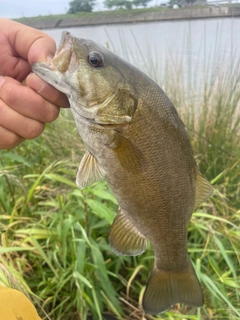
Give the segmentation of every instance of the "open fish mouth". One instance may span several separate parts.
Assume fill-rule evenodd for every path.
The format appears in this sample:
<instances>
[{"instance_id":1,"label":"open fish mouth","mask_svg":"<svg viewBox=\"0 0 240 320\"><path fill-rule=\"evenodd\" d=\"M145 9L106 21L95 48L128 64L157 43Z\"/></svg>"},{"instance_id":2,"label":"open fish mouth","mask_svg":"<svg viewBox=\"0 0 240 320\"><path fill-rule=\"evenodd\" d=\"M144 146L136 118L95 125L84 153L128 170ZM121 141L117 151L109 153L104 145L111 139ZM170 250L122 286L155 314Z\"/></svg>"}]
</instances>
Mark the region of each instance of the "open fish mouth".
<instances>
[{"instance_id":1,"label":"open fish mouth","mask_svg":"<svg viewBox=\"0 0 240 320\"><path fill-rule=\"evenodd\" d=\"M70 41L72 45L72 38L71 34L67 31L63 31L61 37L57 50L55 54L55 55L59 54L59 53L63 47L67 46L67 43L68 45Z\"/></svg>"},{"instance_id":2,"label":"open fish mouth","mask_svg":"<svg viewBox=\"0 0 240 320\"><path fill-rule=\"evenodd\" d=\"M46 62L39 62L32 65L32 71L40 77L47 82L52 85L60 91L64 93L69 97L69 92L76 95L75 93L75 89L67 79L65 73L70 72L75 68L76 64L75 65L76 59L74 52L74 38L68 31L63 31L60 43L54 56Z\"/></svg>"},{"instance_id":3,"label":"open fish mouth","mask_svg":"<svg viewBox=\"0 0 240 320\"><path fill-rule=\"evenodd\" d=\"M76 38L72 36L68 31L63 31L59 45L55 54L52 60L51 61L51 66L54 70L55 67L58 71L63 73L67 71L67 70L71 72L71 65L75 65L74 62L75 58L75 54ZM83 46L87 46L89 45L89 41L84 39L77 38L77 39L81 41L81 45Z\"/></svg>"},{"instance_id":4,"label":"open fish mouth","mask_svg":"<svg viewBox=\"0 0 240 320\"><path fill-rule=\"evenodd\" d=\"M68 70L71 60L73 52L73 44L74 40L70 33L66 31L64 31L61 38L60 43L54 56L50 63L50 67L51 69L55 69L62 73L66 72Z\"/></svg>"}]
</instances>

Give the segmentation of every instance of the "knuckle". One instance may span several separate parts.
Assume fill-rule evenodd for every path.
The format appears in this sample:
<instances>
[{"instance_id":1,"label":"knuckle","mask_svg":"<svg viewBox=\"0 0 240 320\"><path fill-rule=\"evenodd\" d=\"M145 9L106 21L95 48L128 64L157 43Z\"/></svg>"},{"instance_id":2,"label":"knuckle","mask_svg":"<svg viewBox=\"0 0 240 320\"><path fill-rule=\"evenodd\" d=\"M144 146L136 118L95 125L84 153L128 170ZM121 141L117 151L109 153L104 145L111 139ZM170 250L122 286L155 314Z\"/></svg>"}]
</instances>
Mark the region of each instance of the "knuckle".
<instances>
[{"instance_id":1,"label":"knuckle","mask_svg":"<svg viewBox=\"0 0 240 320\"><path fill-rule=\"evenodd\" d=\"M16 93L15 86L9 82L6 82L3 87L1 91L1 97L3 101L4 101L9 105L14 105L16 103L17 99Z\"/></svg>"},{"instance_id":2,"label":"knuckle","mask_svg":"<svg viewBox=\"0 0 240 320\"><path fill-rule=\"evenodd\" d=\"M35 123L31 123L30 127L29 125L25 133L24 138L28 139L32 139L38 137L43 131L45 127L45 124L41 122L35 121L33 122Z\"/></svg>"},{"instance_id":3,"label":"knuckle","mask_svg":"<svg viewBox=\"0 0 240 320\"><path fill-rule=\"evenodd\" d=\"M57 119L58 116L60 111L60 108L53 104L48 102L48 101L45 100L45 122L52 122Z\"/></svg>"},{"instance_id":4,"label":"knuckle","mask_svg":"<svg viewBox=\"0 0 240 320\"><path fill-rule=\"evenodd\" d=\"M13 133L10 133L2 137L0 149L11 149L15 147L21 143L24 139L19 137L19 136Z\"/></svg>"},{"instance_id":5,"label":"knuckle","mask_svg":"<svg viewBox=\"0 0 240 320\"><path fill-rule=\"evenodd\" d=\"M51 122L57 119L59 115L60 109L58 107L54 106L55 107L51 108L51 113L49 114L49 118L48 122Z\"/></svg>"}]
</instances>

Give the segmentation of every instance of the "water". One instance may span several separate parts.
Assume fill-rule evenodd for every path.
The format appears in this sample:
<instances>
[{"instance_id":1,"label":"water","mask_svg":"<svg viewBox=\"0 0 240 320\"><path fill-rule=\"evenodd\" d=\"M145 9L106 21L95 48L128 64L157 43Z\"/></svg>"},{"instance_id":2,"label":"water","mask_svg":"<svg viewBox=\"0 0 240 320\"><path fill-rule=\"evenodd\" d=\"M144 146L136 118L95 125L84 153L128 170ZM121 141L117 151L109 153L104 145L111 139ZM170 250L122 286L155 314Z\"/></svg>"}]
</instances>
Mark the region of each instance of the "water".
<instances>
[{"instance_id":1,"label":"water","mask_svg":"<svg viewBox=\"0 0 240 320\"><path fill-rule=\"evenodd\" d=\"M171 65L183 64L183 72L188 73L188 79L195 77L201 78L204 73L209 72L209 69L229 67L229 61L233 62L240 58L240 18L226 18L222 19L188 20L176 21L112 25L69 28L69 31L74 35L80 37L94 40L103 45L108 47L119 55L126 59L154 77L155 75L154 71L160 72L166 61ZM63 29L43 30L54 38L57 43L59 43Z\"/></svg>"}]
</instances>

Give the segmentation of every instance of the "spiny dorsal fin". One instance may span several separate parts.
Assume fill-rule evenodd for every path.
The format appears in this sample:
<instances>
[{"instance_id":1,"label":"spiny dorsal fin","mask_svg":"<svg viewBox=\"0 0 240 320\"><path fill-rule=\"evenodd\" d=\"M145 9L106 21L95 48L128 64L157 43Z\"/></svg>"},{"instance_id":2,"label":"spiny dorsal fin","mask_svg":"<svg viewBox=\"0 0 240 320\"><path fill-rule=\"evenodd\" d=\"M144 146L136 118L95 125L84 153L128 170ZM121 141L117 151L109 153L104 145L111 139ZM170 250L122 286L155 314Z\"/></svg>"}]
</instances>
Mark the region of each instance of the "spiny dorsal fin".
<instances>
[{"instance_id":1,"label":"spiny dorsal fin","mask_svg":"<svg viewBox=\"0 0 240 320\"><path fill-rule=\"evenodd\" d=\"M211 196L213 192L213 188L211 184L198 172L196 172L196 194L194 208L198 207L202 202L206 200Z\"/></svg>"},{"instance_id":2,"label":"spiny dorsal fin","mask_svg":"<svg viewBox=\"0 0 240 320\"><path fill-rule=\"evenodd\" d=\"M117 254L126 255L139 255L143 253L146 249L147 245L147 240L145 236L136 228L123 212L121 209L120 209L111 227L109 238L109 242L112 248Z\"/></svg>"},{"instance_id":3,"label":"spiny dorsal fin","mask_svg":"<svg viewBox=\"0 0 240 320\"><path fill-rule=\"evenodd\" d=\"M76 182L77 186L81 189L103 179L105 175L104 169L103 171L95 158L88 150L83 157L79 166L79 167L76 178Z\"/></svg>"}]
</instances>

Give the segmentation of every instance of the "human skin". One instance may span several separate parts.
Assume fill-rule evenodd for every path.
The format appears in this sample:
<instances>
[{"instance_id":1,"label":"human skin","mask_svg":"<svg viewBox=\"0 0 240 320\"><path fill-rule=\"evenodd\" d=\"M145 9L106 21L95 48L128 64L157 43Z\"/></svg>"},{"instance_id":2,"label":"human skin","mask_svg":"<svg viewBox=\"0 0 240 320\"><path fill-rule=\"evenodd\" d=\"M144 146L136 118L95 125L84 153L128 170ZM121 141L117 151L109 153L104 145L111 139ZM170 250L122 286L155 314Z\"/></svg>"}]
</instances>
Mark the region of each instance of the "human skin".
<instances>
[{"instance_id":1,"label":"human skin","mask_svg":"<svg viewBox=\"0 0 240 320\"><path fill-rule=\"evenodd\" d=\"M31 72L31 64L38 62L45 62L50 57L54 55L56 48L54 40L46 34L38 30L10 20L0 18L0 149L10 149L18 145L26 139L33 139L40 135L43 131L46 123L54 121L59 116L60 107L69 107L69 103L65 95L60 92Z\"/></svg>"}]
</instances>

